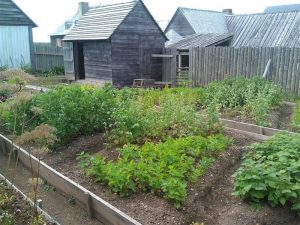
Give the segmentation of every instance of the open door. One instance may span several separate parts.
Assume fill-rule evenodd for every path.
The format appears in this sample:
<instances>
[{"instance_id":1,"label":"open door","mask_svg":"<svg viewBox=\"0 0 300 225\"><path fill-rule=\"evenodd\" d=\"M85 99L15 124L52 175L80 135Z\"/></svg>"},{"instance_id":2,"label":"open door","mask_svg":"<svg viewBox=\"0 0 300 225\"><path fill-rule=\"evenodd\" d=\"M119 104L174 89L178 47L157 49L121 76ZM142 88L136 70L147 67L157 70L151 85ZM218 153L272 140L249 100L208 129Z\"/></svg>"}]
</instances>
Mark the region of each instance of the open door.
<instances>
[{"instance_id":1,"label":"open door","mask_svg":"<svg viewBox=\"0 0 300 225\"><path fill-rule=\"evenodd\" d=\"M84 53L83 42L75 42L73 43L74 53L74 60L75 78L77 80L81 80L85 79L85 75L84 58Z\"/></svg>"},{"instance_id":2,"label":"open door","mask_svg":"<svg viewBox=\"0 0 300 225\"><path fill-rule=\"evenodd\" d=\"M73 47L73 43L71 42L63 42L63 48L64 60L64 64L65 76L67 80L75 80L74 62Z\"/></svg>"}]
</instances>

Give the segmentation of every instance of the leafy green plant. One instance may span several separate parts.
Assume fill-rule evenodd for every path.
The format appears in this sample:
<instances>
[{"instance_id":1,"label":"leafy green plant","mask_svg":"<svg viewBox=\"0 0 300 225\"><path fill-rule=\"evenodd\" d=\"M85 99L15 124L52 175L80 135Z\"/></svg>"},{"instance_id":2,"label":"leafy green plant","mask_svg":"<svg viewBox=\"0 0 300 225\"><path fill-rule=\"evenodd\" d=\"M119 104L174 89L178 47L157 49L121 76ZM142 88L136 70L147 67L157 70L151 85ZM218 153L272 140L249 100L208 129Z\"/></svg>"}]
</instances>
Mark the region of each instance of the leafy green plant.
<instances>
[{"instance_id":1,"label":"leafy green plant","mask_svg":"<svg viewBox=\"0 0 300 225\"><path fill-rule=\"evenodd\" d=\"M209 114L203 113L203 116L197 114L197 107L198 101L197 97L203 93L199 91L191 90L181 88L181 89L147 90L142 90L137 94L129 94L127 89L125 93L128 97L124 98L124 94L121 92L116 110L112 114L112 122L108 135L110 139L115 144L119 145L127 143L143 143L150 140L165 140L169 137L183 137L191 135L207 134L210 130L214 129L211 127L217 128L218 121L216 118L212 119Z\"/></svg>"},{"instance_id":2,"label":"leafy green plant","mask_svg":"<svg viewBox=\"0 0 300 225\"><path fill-rule=\"evenodd\" d=\"M203 104L206 108L207 107L212 104L216 105L219 109L224 110L228 110L245 117L250 117L256 124L265 126L269 124L269 120L268 115L271 110L279 107L283 99L283 91L278 87L265 79L260 77L256 77L249 79L241 77L243 78L233 79L227 78L222 81L209 84L205 90L205 94Z\"/></svg>"},{"instance_id":3,"label":"leafy green plant","mask_svg":"<svg viewBox=\"0 0 300 225\"><path fill-rule=\"evenodd\" d=\"M284 205L291 205L291 208L300 212L300 134L280 134L273 137L264 143L252 145L253 152L248 153L244 158L241 168L235 173L234 177L235 179L234 194L245 199L250 199L254 208L260 207L260 202L265 200L269 202L271 206L275 206L279 204Z\"/></svg>"},{"instance_id":4,"label":"leafy green plant","mask_svg":"<svg viewBox=\"0 0 300 225\"><path fill-rule=\"evenodd\" d=\"M59 143L65 143L69 141L74 137L81 134L90 134L97 131L104 131L110 120L110 116L114 107L115 102L113 92L114 92L110 87L101 89L90 86L71 85L69 86L60 86L46 93L35 95L31 102L31 105L42 109L42 113L35 120L32 124L36 124L35 126L42 123L48 124L56 128L55 134L57 137Z\"/></svg>"},{"instance_id":5,"label":"leafy green plant","mask_svg":"<svg viewBox=\"0 0 300 225\"><path fill-rule=\"evenodd\" d=\"M0 73L2 71L6 71L8 68L8 66L3 65L5 66L1 65L0 68Z\"/></svg>"},{"instance_id":6,"label":"leafy green plant","mask_svg":"<svg viewBox=\"0 0 300 225\"><path fill-rule=\"evenodd\" d=\"M166 199L172 200L177 208L186 197L186 188L188 182L195 182L198 178L213 161L214 157L220 152L227 148L232 141L220 134L207 137L195 136L175 139L169 138L164 142L156 144L147 141L141 148L135 145L126 145L118 151L120 155L117 161L106 161L102 156L93 156L83 153L79 154L77 159L87 175L93 177L96 181L104 183L111 187L112 191L124 196L128 196L129 194L138 190L146 191L150 191L158 194L162 193Z\"/></svg>"},{"instance_id":7,"label":"leafy green plant","mask_svg":"<svg viewBox=\"0 0 300 225\"><path fill-rule=\"evenodd\" d=\"M296 106L293 113L292 120L292 126L295 131L300 132L300 102L299 100L296 104Z\"/></svg>"},{"instance_id":8,"label":"leafy green plant","mask_svg":"<svg viewBox=\"0 0 300 225\"><path fill-rule=\"evenodd\" d=\"M12 225L14 224L13 215L12 215L7 212L3 212L2 215L0 212L0 221L1 225Z\"/></svg>"}]
</instances>

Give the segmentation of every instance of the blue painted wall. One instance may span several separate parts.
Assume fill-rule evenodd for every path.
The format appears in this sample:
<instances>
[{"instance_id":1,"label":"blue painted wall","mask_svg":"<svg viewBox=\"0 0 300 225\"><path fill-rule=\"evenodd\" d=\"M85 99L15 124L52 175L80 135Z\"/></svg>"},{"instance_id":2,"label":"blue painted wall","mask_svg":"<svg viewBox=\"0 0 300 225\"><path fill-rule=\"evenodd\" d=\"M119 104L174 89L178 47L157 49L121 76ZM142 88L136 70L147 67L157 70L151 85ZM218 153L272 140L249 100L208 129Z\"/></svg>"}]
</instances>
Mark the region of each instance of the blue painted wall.
<instances>
[{"instance_id":1,"label":"blue painted wall","mask_svg":"<svg viewBox=\"0 0 300 225\"><path fill-rule=\"evenodd\" d=\"M0 66L7 66L10 68L19 68L23 66L31 64L30 51L30 37L29 30L28 26L6 26L0 25Z\"/></svg>"}]
</instances>

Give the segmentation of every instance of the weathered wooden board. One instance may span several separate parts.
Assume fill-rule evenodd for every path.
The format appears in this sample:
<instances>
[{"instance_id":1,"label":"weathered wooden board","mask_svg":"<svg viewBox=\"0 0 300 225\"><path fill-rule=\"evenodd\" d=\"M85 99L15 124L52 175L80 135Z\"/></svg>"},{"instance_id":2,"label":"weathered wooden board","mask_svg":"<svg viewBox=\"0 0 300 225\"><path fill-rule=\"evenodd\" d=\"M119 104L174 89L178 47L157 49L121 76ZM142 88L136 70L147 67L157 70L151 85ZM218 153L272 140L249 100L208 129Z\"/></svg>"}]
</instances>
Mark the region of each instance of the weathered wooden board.
<instances>
[{"instance_id":1,"label":"weathered wooden board","mask_svg":"<svg viewBox=\"0 0 300 225\"><path fill-rule=\"evenodd\" d=\"M34 206L34 202L28 197L19 189L16 186L0 173L0 180L1 180L5 181L10 188L18 193L23 197L24 201L28 202L32 208ZM42 214L45 218L47 220L52 224L55 225L61 225L56 221L46 212L37 205L37 210L39 214Z\"/></svg>"},{"instance_id":2,"label":"weathered wooden board","mask_svg":"<svg viewBox=\"0 0 300 225\"><path fill-rule=\"evenodd\" d=\"M255 48L245 47L241 48L223 47L207 47L203 48L196 47L190 49L189 53L190 61L189 76L195 86L201 86L206 85L213 81L219 81L229 76L233 78L244 77L250 78L256 76L263 76L264 72L267 78L282 86L285 89L299 95L300 93L300 86L299 71L300 65L299 52L299 48L270 47L266 48ZM167 72L167 67L172 65L165 61L164 62L164 67Z\"/></svg>"},{"instance_id":3,"label":"weathered wooden board","mask_svg":"<svg viewBox=\"0 0 300 225\"><path fill-rule=\"evenodd\" d=\"M283 132L294 133L282 130L271 128L265 127L247 123L239 122L231 120L224 119L220 119L221 122L225 127L243 131L253 133L267 136L271 136L278 133Z\"/></svg>"},{"instance_id":4,"label":"weathered wooden board","mask_svg":"<svg viewBox=\"0 0 300 225\"><path fill-rule=\"evenodd\" d=\"M136 221L105 201L99 197L73 181L67 177L58 172L43 162L39 162L37 158L31 155L26 151L20 147L12 143L9 139L2 135L0 135L0 149L7 151L13 146L15 151L17 151L19 157L19 161L23 164L28 168L32 168L35 173L37 173L38 167L40 176L57 189L61 192L68 196L71 196L75 198L81 206L83 206L87 211L91 204L87 202L86 192L90 195L93 209L93 214L97 219L105 224L112 225L140 225L140 223Z\"/></svg>"}]
</instances>

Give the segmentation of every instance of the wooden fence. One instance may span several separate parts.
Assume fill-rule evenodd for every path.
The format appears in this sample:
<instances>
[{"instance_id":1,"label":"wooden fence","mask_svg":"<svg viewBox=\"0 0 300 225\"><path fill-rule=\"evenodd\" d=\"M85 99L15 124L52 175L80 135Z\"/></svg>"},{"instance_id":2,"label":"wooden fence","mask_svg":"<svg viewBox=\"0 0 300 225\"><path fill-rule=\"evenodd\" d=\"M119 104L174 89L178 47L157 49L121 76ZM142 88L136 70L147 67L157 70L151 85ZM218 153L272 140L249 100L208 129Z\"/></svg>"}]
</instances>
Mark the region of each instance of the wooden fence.
<instances>
[{"instance_id":1,"label":"wooden fence","mask_svg":"<svg viewBox=\"0 0 300 225\"><path fill-rule=\"evenodd\" d=\"M197 47L190 49L189 55L190 57L189 68L189 77L195 87L205 85L213 81L218 81L223 79L226 77L231 77L236 78L242 76L248 77L249 78L255 76L262 76L264 73L268 79L272 79L276 84L280 84L286 90L300 95L300 48L287 48L283 47L267 48L243 48L221 47L210 47L204 48Z\"/></svg>"},{"instance_id":2,"label":"wooden fence","mask_svg":"<svg viewBox=\"0 0 300 225\"><path fill-rule=\"evenodd\" d=\"M174 86L176 83L177 66L176 61L176 49L164 49L163 54L173 56L171 57L164 57L163 60L163 75L162 77L163 81L173 82L172 83Z\"/></svg>"},{"instance_id":3,"label":"wooden fence","mask_svg":"<svg viewBox=\"0 0 300 225\"><path fill-rule=\"evenodd\" d=\"M48 70L54 67L62 67L64 66L63 57L63 48L61 47L57 47L47 43L34 43L33 49L34 48L32 60L32 68L35 70L41 71Z\"/></svg>"}]
</instances>

